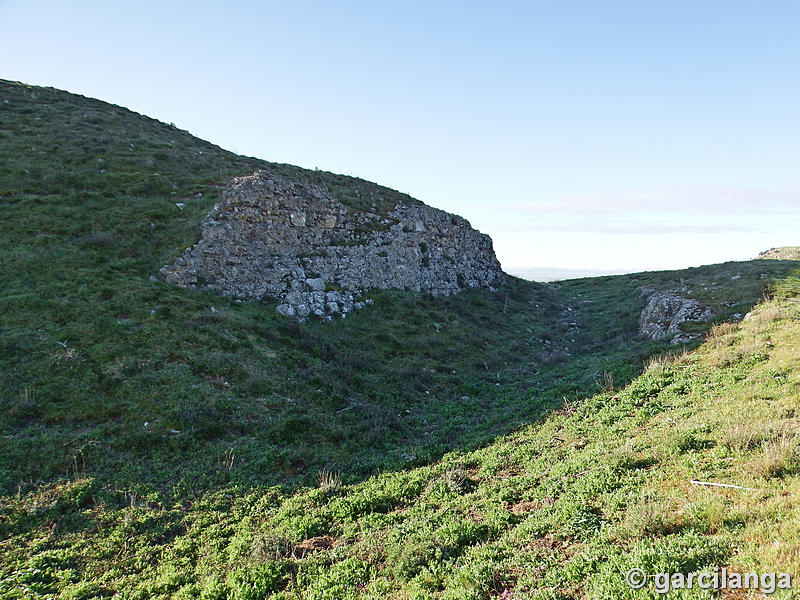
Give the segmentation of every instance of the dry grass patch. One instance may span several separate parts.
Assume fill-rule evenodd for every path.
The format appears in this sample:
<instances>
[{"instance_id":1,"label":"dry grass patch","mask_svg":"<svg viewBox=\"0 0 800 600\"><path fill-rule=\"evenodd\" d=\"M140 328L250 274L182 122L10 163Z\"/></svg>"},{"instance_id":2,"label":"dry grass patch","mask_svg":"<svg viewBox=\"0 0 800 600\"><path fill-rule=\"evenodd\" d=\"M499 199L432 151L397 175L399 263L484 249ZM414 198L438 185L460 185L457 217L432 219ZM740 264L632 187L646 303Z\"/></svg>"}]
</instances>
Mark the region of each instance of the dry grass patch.
<instances>
[{"instance_id":1,"label":"dry grass patch","mask_svg":"<svg viewBox=\"0 0 800 600\"><path fill-rule=\"evenodd\" d=\"M340 474L326 469L321 469L318 473L317 480L318 478L318 485L319 489L325 492L338 491L342 486L342 480Z\"/></svg>"},{"instance_id":2,"label":"dry grass patch","mask_svg":"<svg viewBox=\"0 0 800 600\"><path fill-rule=\"evenodd\" d=\"M731 345L735 343L737 339L735 335L739 330L739 324L734 322L725 322L713 326L706 335L706 341L712 349Z\"/></svg>"},{"instance_id":3,"label":"dry grass patch","mask_svg":"<svg viewBox=\"0 0 800 600\"><path fill-rule=\"evenodd\" d=\"M783 309L778 304L772 303L763 305L752 312L747 320L748 324L753 328L756 333L762 333L771 328L774 323L784 317Z\"/></svg>"},{"instance_id":4,"label":"dry grass patch","mask_svg":"<svg viewBox=\"0 0 800 600\"><path fill-rule=\"evenodd\" d=\"M639 539L643 537L667 535L680 529L683 525L683 517L675 507L671 499L656 491L646 491L638 501L628 505L623 518L617 527L617 534L622 539Z\"/></svg>"},{"instance_id":5,"label":"dry grass patch","mask_svg":"<svg viewBox=\"0 0 800 600\"><path fill-rule=\"evenodd\" d=\"M762 442L762 454L748 464L748 469L753 475L765 479L769 479L795 473L800 465L798 461L800 459L797 435L782 434L774 440Z\"/></svg>"},{"instance_id":6,"label":"dry grass patch","mask_svg":"<svg viewBox=\"0 0 800 600\"><path fill-rule=\"evenodd\" d=\"M515 515L525 515L534 511L541 509L543 505L541 502L533 501L526 501L513 504L508 503L505 509Z\"/></svg>"},{"instance_id":7,"label":"dry grass patch","mask_svg":"<svg viewBox=\"0 0 800 600\"><path fill-rule=\"evenodd\" d=\"M310 553L332 549L335 545L335 539L328 535L323 535L314 537L304 540L295 546L293 554L295 558L301 558Z\"/></svg>"},{"instance_id":8,"label":"dry grass patch","mask_svg":"<svg viewBox=\"0 0 800 600\"><path fill-rule=\"evenodd\" d=\"M754 421L745 421L731 426L723 432L720 442L728 451L748 451L753 449L764 443L773 441L781 435L781 429L774 423L770 423Z\"/></svg>"},{"instance_id":9,"label":"dry grass patch","mask_svg":"<svg viewBox=\"0 0 800 600\"><path fill-rule=\"evenodd\" d=\"M670 351L656 354L647 359L644 366L644 371L651 371L662 372L674 365L682 363L688 354L688 352L685 348L681 351Z\"/></svg>"}]
</instances>

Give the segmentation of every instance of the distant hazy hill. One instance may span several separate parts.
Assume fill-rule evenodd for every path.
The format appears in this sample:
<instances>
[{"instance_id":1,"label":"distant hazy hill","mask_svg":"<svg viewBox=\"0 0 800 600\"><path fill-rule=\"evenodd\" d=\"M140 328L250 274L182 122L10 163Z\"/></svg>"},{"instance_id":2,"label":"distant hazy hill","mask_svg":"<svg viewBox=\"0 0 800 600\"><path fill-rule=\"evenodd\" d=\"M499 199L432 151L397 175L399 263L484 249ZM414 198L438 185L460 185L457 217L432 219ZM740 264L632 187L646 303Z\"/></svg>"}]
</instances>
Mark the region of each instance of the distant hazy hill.
<instances>
[{"instance_id":1,"label":"distant hazy hill","mask_svg":"<svg viewBox=\"0 0 800 600\"><path fill-rule=\"evenodd\" d=\"M572 269L545 267L512 268L507 269L509 273L521 278L533 281L547 282L581 278L624 274L625 270L611 270L607 271L586 269Z\"/></svg>"}]
</instances>

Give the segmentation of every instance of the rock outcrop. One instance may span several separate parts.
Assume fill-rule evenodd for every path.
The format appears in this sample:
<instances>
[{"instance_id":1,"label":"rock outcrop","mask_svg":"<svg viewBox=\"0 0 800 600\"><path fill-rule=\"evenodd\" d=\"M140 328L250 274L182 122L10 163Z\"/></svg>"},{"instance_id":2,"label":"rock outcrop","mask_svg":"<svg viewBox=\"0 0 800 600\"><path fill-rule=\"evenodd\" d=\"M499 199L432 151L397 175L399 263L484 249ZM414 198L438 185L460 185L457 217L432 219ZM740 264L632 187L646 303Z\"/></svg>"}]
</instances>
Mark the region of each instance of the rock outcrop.
<instances>
[{"instance_id":1,"label":"rock outcrop","mask_svg":"<svg viewBox=\"0 0 800 600\"><path fill-rule=\"evenodd\" d=\"M259 172L232 180L223 194L223 199L202 222L200 240L173 263L160 269L167 281L180 286L213 289L228 296L249 300L274 297L282 314L304 319L312 315L329 319L364 305L363 293L371 289L401 289L449 296L466 288L490 288L503 275L488 236L473 229L464 218L420 204L398 204L387 215L349 209L322 187L296 183Z\"/></svg>"},{"instance_id":2,"label":"rock outcrop","mask_svg":"<svg viewBox=\"0 0 800 600\"><path fill-rule=\"evenodd\" d=\"M696 300L678 295L672 292L664 291L651 294L639 320L639 330L640 334L653 340L662 340L671 338L670 342L675 344L689 341L697 337L682 332L681 325L686 322L706 322L712 318L714 314L712 309L701 305Z\"/></svg>"}]
</instances>

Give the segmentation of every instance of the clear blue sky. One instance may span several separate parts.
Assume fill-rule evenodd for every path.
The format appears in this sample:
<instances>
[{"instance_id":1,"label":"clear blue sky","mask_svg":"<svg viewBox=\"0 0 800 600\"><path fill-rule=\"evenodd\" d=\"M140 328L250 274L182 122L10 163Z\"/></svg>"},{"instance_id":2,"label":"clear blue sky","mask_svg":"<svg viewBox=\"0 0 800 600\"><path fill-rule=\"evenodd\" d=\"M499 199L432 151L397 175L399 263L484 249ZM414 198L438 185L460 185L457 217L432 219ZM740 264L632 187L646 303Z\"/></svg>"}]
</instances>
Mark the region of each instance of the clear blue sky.
<instances>
[{"instance_id":1,"label":"clear blue sky","mask_svg":"<svg viewBox=\"0 0 800 600\"><path fill-rule=\"evenodd\" d=\"M0 0L2 51L0 77L64 89L116 103L176 125L233 151L272 160L356 175L405 191L431 205L461 214L494 239L498 255L506 270L541 266L610 271L679 267L748 257L773 245L800 244L800 2L681 1L579 2L133 2Z\"/></svg>"}]
</instances>

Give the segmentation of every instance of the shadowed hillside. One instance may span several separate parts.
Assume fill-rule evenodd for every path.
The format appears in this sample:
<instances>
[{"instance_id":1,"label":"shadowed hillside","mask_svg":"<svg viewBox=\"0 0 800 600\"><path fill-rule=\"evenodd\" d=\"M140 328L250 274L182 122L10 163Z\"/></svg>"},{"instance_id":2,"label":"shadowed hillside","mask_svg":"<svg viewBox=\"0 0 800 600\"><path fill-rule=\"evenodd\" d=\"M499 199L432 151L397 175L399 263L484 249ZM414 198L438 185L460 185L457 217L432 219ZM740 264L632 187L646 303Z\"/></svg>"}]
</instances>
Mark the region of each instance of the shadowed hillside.
<instances>
[{"instance_id":1,"label":"shadowed hillside","mask_svg":"<svg viewBox=\"0 0 800 600\"><path fill-rule=\"evenodd\" d=\"M0 593L9 598L171 597L262 598L276 592L286 597L487 597L524 589L550 599L613 591L612 570L657 553L703 566L728 561L738 547L753 565L792 555L756 549L758 538L777 526L762 505L685 486L689 478L724 476L775 493L795 487L793 420L796 391L796 261L760 260L699 268L539 284L511 278L502 289L439 297L390 290L372 293L374 304L340 321L299 323L278 315L270 302L246 303L168 285L155 275L198 238L200 223L230 178L259 169L324 187L347 206L382 211L409 197L362 180L235 156L184 132L116 106L50 89L0 81L0 202L5 210L0 244L0 429L3 436ZM712 338L695 353L638 336L638 318L652 291L677 291L713 309L712 321L687 325L684 332ZM777 298L740 326L721 324L774 294ZM789 511L791 501L766 497L771 511ZM751 431L744 415L757 415L764 426ZM656 516L680 508L677 518Z\"/></svg>"}]
</instances>

